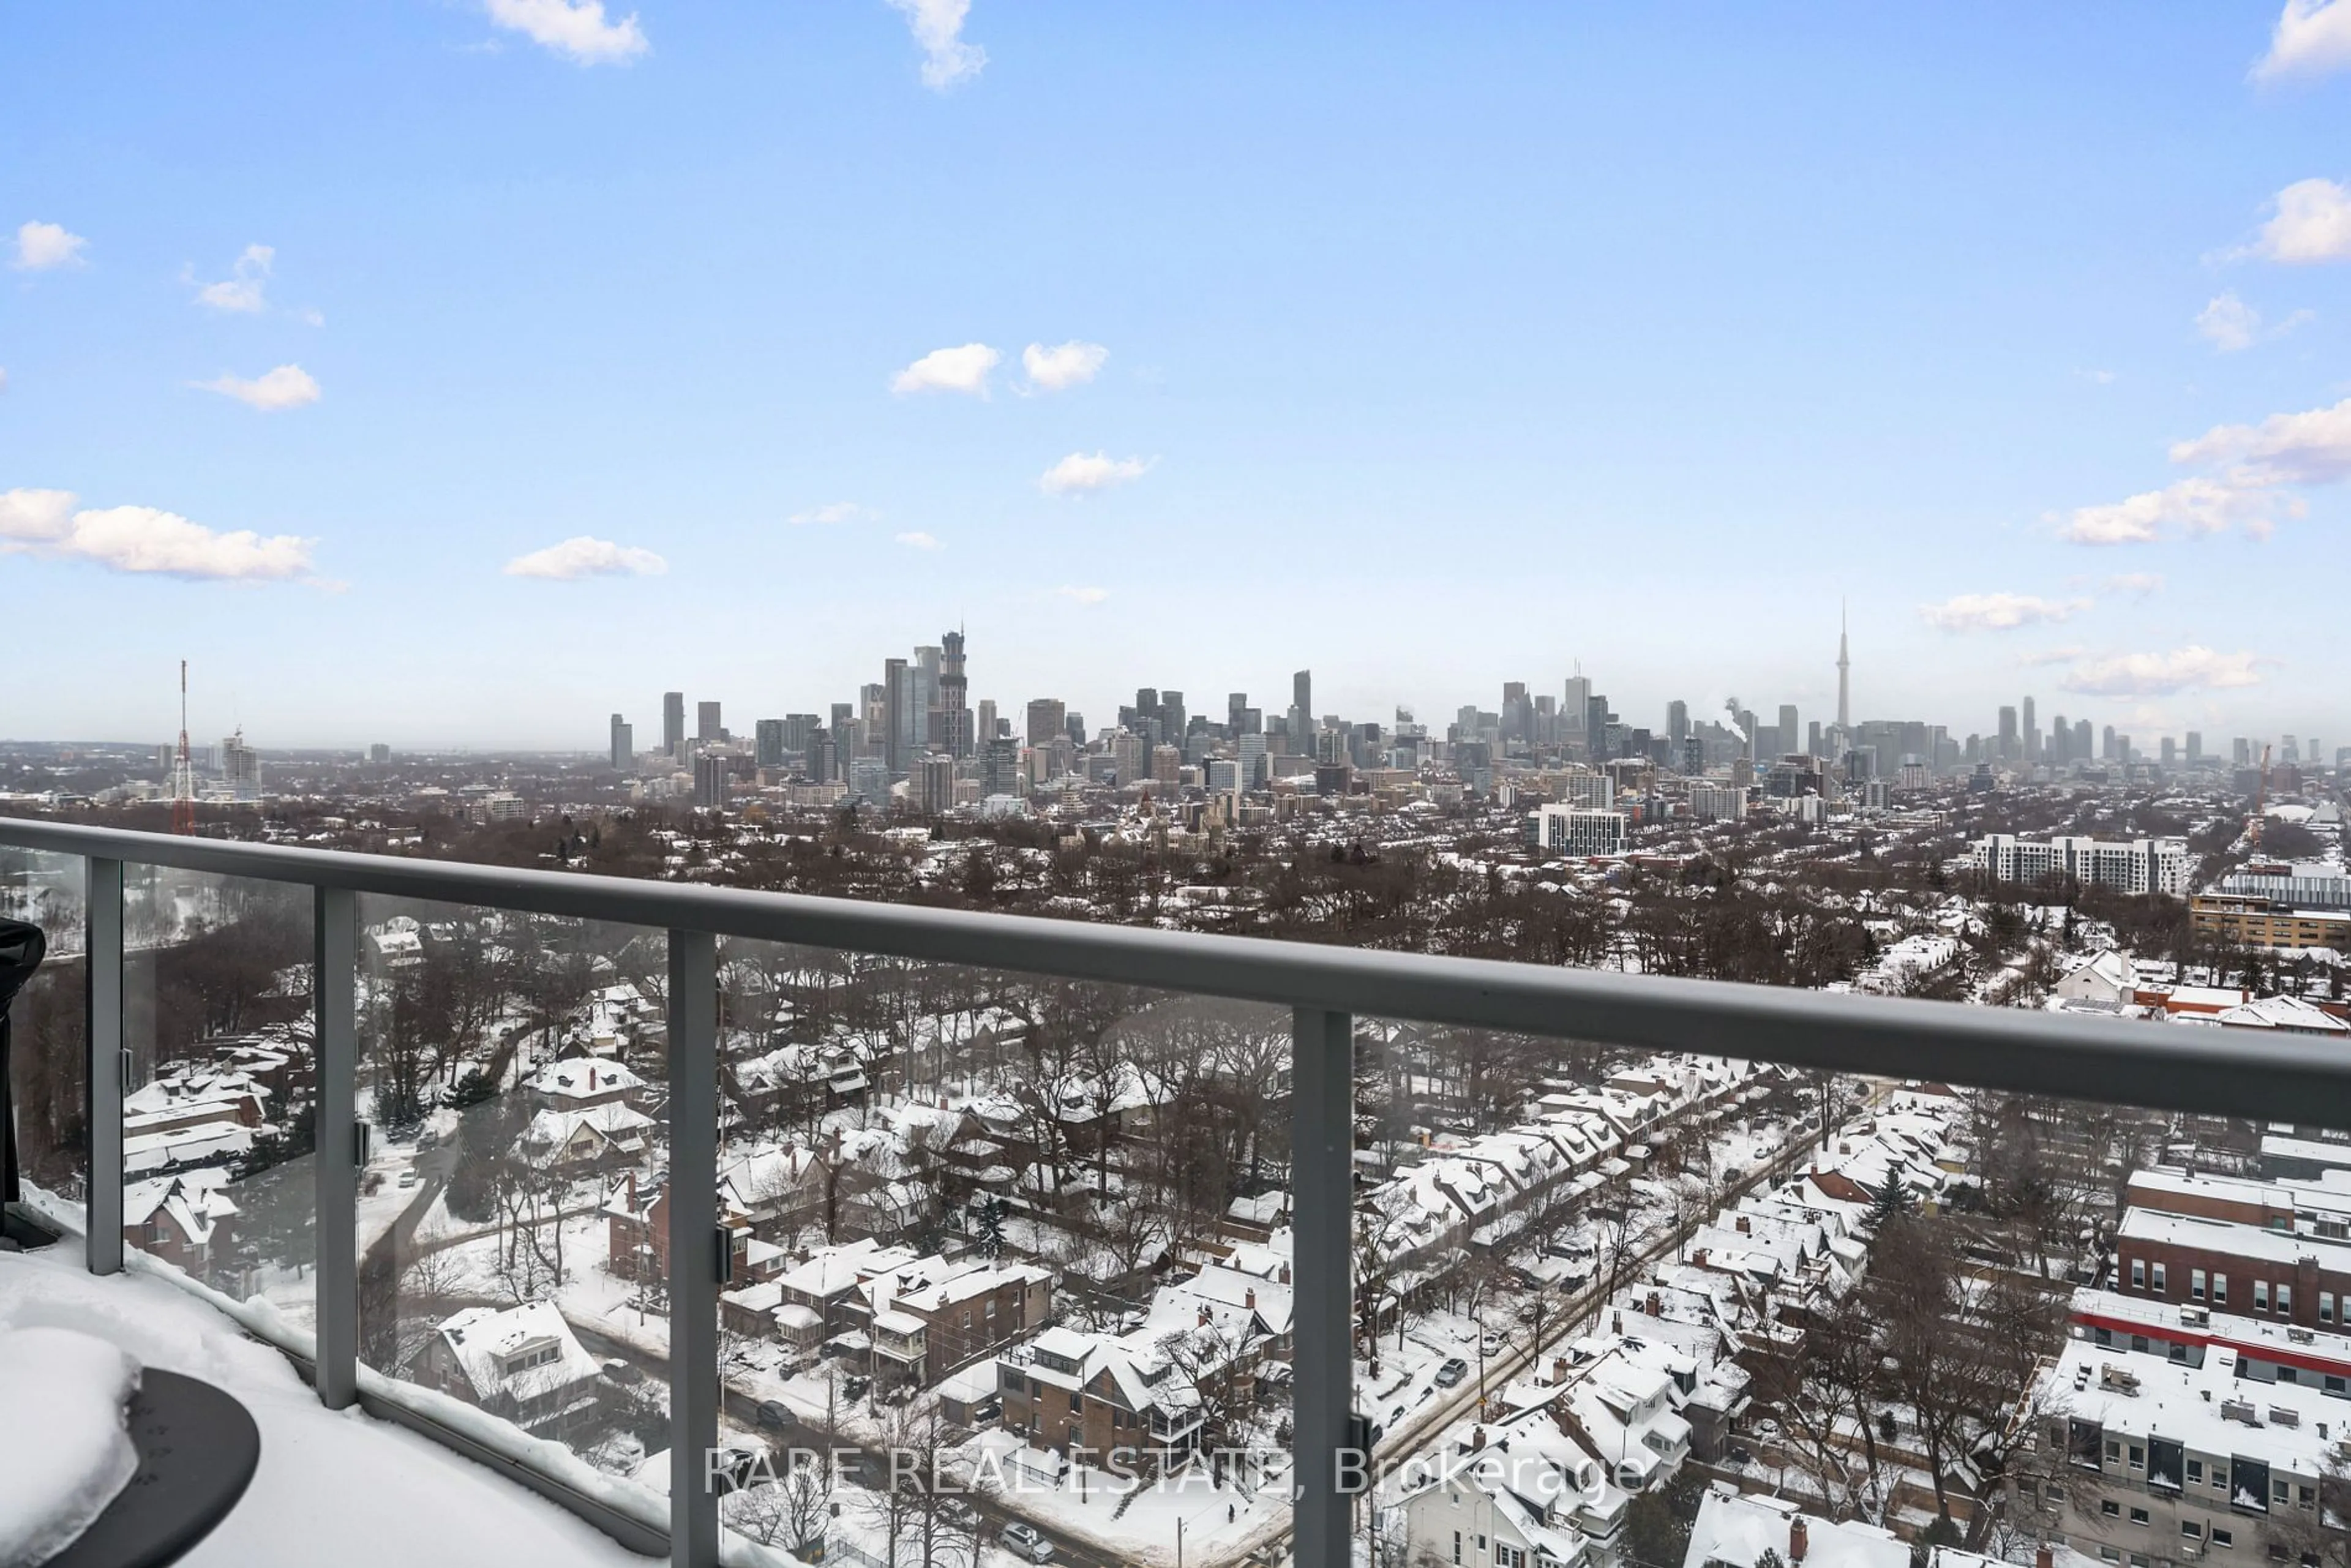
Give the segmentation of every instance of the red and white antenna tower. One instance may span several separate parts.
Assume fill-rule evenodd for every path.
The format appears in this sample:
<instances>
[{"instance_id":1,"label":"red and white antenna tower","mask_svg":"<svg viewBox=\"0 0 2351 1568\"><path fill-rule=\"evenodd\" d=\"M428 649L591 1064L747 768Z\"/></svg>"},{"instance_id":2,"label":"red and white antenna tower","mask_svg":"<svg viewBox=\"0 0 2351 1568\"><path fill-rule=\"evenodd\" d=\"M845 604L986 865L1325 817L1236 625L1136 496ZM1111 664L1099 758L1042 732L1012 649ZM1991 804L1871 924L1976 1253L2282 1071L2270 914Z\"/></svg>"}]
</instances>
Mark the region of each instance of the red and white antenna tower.
<instances>
[{"instance_id":1,"label":"red and white antenna tower","mask_svg":"<svg viewBox=\"0 0 2351 1568\"><path fill-rule=\"evenodd\" d=\"M192 835L195 830L195 792L186 719L187 684L187 663L183 659L180 668L181 726L171 786L172 810L172 831L176 834Z\"/></svg>"}]
</instances>

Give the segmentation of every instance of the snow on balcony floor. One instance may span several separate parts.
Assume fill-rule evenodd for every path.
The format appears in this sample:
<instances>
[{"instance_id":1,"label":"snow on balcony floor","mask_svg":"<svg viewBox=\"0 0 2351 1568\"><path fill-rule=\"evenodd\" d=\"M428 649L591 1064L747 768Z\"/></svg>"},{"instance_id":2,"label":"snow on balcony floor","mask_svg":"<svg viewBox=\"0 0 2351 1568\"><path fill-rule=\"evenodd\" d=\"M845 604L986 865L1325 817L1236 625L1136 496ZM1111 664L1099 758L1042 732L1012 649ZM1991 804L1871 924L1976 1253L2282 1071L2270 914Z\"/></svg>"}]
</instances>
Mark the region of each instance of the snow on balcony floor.
<instances>
[{"instance_id":1,"label":"snow on balcony floor","mask_svg":"<svg viewBox=\"0 0 2351 1568\"><path fill-rule=\"evenodd\" d=\"M183 1562L189 1568L289 1568L331 1561L340 1568L510 1567L518 1562L644 1568L650 1563L576 1518L421 1436L351 1411L327 1411L288 1362L206 1304L159 1280L130 1274L98 1279L83 1270L79 1243L70 1238L38 1253L0 1255L0 1330L45 1324L68 1327L118 1343L143 1364L214 1383L241 1400L258 1424L262 1446L258 1472L233 1514ZM0 1388L0 1420L39 1420L39 1411L15 1411Z\"/></svg>"}]
</instances>

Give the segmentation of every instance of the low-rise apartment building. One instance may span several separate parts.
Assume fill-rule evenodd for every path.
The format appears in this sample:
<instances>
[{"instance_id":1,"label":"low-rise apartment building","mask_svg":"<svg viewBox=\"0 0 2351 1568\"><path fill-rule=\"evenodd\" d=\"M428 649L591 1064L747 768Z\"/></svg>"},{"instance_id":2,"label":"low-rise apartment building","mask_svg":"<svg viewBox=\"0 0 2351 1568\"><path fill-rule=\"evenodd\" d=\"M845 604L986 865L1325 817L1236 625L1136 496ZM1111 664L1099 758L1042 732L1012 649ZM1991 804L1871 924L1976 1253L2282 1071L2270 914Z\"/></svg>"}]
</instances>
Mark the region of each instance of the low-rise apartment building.
<instances>
[{"instance_id":1,"label":"low-rise apartment building","mask_svg":"<svg viewBox=\"0 0 2351 1568\"><path fill-rule=\"evenodd\" d=\"M2200 1364L2085 1338L2073 1340L2045 1371L2031 1398L2032 1446L2013 1472L2012 1518L2089 1557L2134 1568L2168 1568L2209 1559L2219 1563L2308 1561L2303 1542L2317 1536L2319 1489L2338 1448L2351 1405L2318 1387L2248 1381L2233 1347L2211 1344Z\"/></svg>"}]
</instances>

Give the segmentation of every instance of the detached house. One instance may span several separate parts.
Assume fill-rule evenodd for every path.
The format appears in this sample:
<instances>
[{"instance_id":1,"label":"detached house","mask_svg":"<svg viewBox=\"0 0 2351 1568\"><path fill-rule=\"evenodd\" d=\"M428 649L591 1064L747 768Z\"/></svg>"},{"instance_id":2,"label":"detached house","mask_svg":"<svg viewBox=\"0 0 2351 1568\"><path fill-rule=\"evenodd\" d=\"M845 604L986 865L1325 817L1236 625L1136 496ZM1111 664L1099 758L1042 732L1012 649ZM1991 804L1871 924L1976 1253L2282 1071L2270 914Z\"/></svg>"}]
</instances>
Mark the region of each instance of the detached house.
<instances>
[{"instance_id":1,"label":"detached house","mask_svg":"<svg viewBox=\"0 0 2351 1568\"><path fill-rule=\"evenodd\" d=\"M1606 1467L1578 1436L1557 1422L1551 1408L1537 1406L1492 1426L1463 1424L1449 1430L1436 1450L1433 1473L1408 1490L1403 1502L1413 1561L1461 1564L1466 1568L1568 1568L1574 1564L1611 1564L1630 1497L1607 1479Z\"/></svg>"},{"instance_id":2,"label":"detached house","mask_svg":"<svg viewBox=\"0 0 2351 1568\"><path fill-rule=\"evenodd\" d=\"M535 1433L561 1433L593 1411L600 1370L551 1302L537 1301L508 1309L468 1308L444 1321L424 1351L423 1380Z\"/></svg>"},{"instance_id":3,"label":"detached house","mask_svg":"<svg viewBox=\"0 0 2351 1568\"><path fill-rule=\"evenodd\" d=\"M195 1276L204 1277L214 1261L227 1254L238 1209L222 1188L225 1174L212 1168L128 1184L123 1190L123 1237L126 1244Z\"/></svg>"}]
</instances>

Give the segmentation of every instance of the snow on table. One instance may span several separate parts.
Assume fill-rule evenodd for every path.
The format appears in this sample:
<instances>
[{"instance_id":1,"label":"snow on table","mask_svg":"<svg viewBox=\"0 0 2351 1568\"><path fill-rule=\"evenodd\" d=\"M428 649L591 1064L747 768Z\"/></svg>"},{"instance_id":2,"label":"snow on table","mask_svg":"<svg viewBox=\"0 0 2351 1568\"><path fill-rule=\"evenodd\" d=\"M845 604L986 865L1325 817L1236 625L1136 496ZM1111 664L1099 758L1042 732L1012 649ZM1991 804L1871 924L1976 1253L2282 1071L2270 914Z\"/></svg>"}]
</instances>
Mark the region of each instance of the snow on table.
<instances>
[{"instance_id":1,"label":"snow on table","mask_svg":"<svg viewBox=\"0 0 2351 1568\"><path fill-rule=\"evenodd\" d=\"M0 1563L35 1562L47 1557L81 1534L117 1496L137 1470L137 1455L126 1430L125 1404L139 1385L140 1364L112 1343L74 1330L37 1324L26 1327L0 1327ZM13 1302L0 1301L0 1324L8 1322Z\"/></svg>"},{"instance_id":2,"label":"snow on table","mask_svg":"<svg viewBox=\"0 0 2351 1568\"><path fill-rule=\"evenodd\" d=\"M646 1568L646 1561L556 1506L421 1436L350 1411L328 1411L283 1355L244 1334L224 1312L147 1270L100 1279L82 1271L79 1247L69 1241L36 1254L0 1254L0 1325L68 1325L114 1344L146 1366L175 1371L223 1387L247 1407L261 1431L260 1466L243 1502L183 1562L187 1568L291 1568L331 1560L340 1568L407 1568L423 1562L440 1568L508 1568L515 1563L550 1563L589 1568Z\"/></svg>"}]
</instances>

